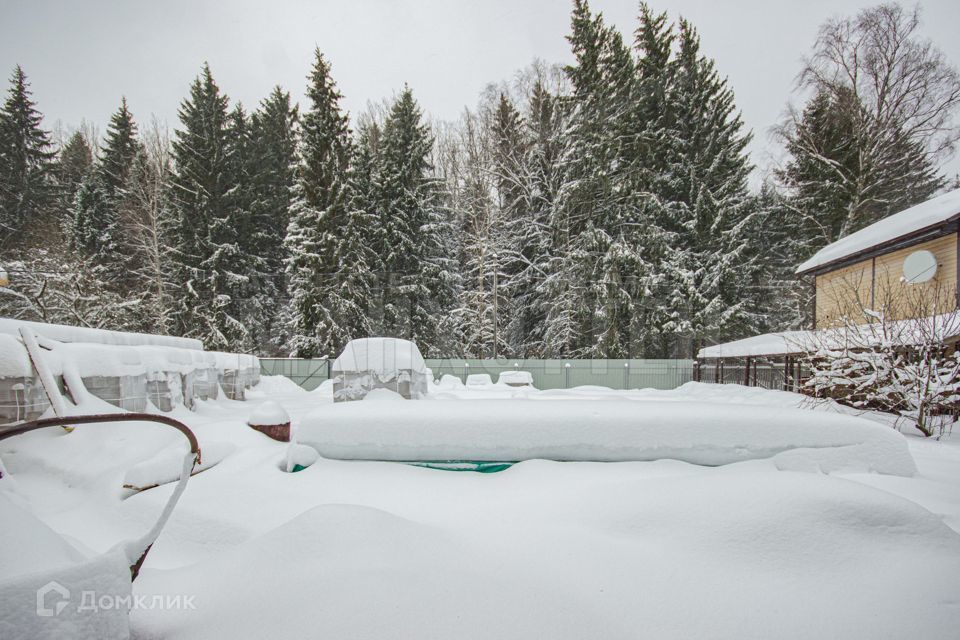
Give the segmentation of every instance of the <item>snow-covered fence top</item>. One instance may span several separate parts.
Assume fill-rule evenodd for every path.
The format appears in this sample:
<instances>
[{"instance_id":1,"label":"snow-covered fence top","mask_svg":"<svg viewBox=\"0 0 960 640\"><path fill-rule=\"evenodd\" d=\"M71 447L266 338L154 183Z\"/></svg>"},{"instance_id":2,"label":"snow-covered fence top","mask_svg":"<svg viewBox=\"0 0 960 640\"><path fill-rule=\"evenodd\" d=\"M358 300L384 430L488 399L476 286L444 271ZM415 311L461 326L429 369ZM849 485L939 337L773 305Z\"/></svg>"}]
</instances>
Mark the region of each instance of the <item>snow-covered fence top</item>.
<instances>
[{"instance_id":1,"label":"snow-covered fence top","mask_svg":"<svg viewBox=\"0 0 960 640\"><path fill-rule=\"evenodd\" d=\"M712 466L771 457L778 468L816 471L857 470L909 476L916 472L904 436L886 427L860 418L825 411L701 402L566 399L532 400L442 400L421 402L387 399L328 405L302 419L297 438L327 458L402 461L485 461L512 462L533 459L568 461L641 461L672 459Z\"/></svg>"},{"instance_id":2,"label":"snow-covered fence top","mask_svg":"<svg viewBox=\"0 0 960 640\"><path fill-rule=\"evenodd\" d=\"M956 189L893 215L824 247L797 268L796 273L804 273L836 261L872 248L883 245L890 241L949 221L953 218L960 216L960 189Z\"/></svg>"},{"instance_id":3,"label":"snow-covered fence top","mask_svg":"<svg viewBox=\"0 0 960 640\"><path fill-rule=\"evenodd\" d=\"M196 339L150 334L115 331L33 322L0 317L0 334L7 334L19 337L19 328L26 325L42 337L67 343L79 342L123 346L135 346L148 345L197 350L203 350L203 343Z\"/></svg>"}]
</instances>

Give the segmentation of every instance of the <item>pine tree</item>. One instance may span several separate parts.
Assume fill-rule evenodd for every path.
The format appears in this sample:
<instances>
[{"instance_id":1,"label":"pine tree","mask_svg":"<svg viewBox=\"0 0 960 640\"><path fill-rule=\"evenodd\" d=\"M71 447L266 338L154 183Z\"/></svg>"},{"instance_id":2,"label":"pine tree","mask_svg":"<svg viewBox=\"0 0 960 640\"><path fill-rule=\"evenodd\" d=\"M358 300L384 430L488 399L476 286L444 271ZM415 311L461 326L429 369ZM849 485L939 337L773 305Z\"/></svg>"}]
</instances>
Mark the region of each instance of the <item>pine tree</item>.
<instances>
[{"instance_id":1,"label":"pine tree","mask_svg":"<svg viewBox=\"0 0 960 640\"><path fill-rule=\"evenodd\" d=\"M510 299L510 315L506 325L508 340L518 354L527 357L535 357L545 353L544 331L548 301L543 285L550 263L551 241L551 220L563 180L563 167L561 162L566 121L559 97L552 95L539 79L534 85L529 96L524 137L526 141L523 160L524 198L517 217L503 221L509 278L505 291Z\"/></svg>"},{"instance_id":2,"label":"pine tree","mask_svg":"<svg viewBox=\"0 0 960 640\"><path fill-rule=\"evenodd\" d=\"M61 201L61 208L65 210L71 207L77 191L84 179L93 167L93 151L82 133L78 131L71 135L60 151L56 163L55 174Z\"/></svg>"},{"instance_id":3,"label":"pine tree","mask_svg":"<svg viewBox=\"0 0 960 640\"><path fill-rule=\"evenodd\" d=\"M135 295L140 288L132 275L136 269L135 256L119 250L123 243L123 223L121 216L129 176L138 154L142 153L135 124L124 97L119 109L111 118L98 162L79 190L73 206L73 246L84 253L100 270L101 276L110 282L106 286L111 286L124 295Z\"/></svg>"},{"instance_id":4,"label":"pine tree","mask_svg":"<svg viewBox=\"0 0 960 640\"><path fill-rule=\"evenodd\" d=\"M299 178L285 242L289 254L287 269L292 312L290 350L302 357L333 355L363 327L364 314L349 297L342 296L342 272L351 268L352 254L342 245L348 230L349 195L347 189L347 175L351 151L348 117L339 107L342 96L332 78L330 65L317 48L307 91L310 106L301 119L301 129Z\"/></svg>"},{"instance_id":5,"label":"pine tree","mask_svg":"<svg viewBox=\"0 0 960 640\"><path fill-rule=\"evenodd\" d=\"M251 249L263 259L262 272L258 276L260 283L257 294L263 312L260 321L253 328L256 332L256 341L262 353L280 353L280 348L287 342L283 316L288 300L284 271L286 250L283 244L289 222L296 176L296 124L298 117L297 107L291 104L290 95L276 86L269 97L262 101L260 108L252 114L250 125L249 178L250 184L250 214L253 231L250 241Z\"/></svg>"},{"instance_id":6,"label":"pine tree","mask_svg":"<svg viewBox=\"0 0 960 640\"><path fill-rule=\"evenodd\" d=\"M106 190L102 184L98 175L94 173L87 176L81 183L76 193L73 211L71 246L99 264L99 259L106 261L116 254L117 246L115 239L117 232L117 220L106 196Z\"/></svg>"},{"instance_id":7,"label":"pine tree","mask_svg":"<svg viewBox=\"0 0 960 640\"><path fill-rule=\"evenodd\" d=\"M632 334L637 327L632 321L638 304L642 304L654 268L645 245L658 235L657 228L647 222L633 192L635 164L630 143L636 90L636 66L618 31L605 25L601 16L592 15L585 1L578 0L574 7L570 40L577 63L566 68L573 92L568 101L571 119L564 156L565 180L553 218L553 253L544 287L548 297L546 348L553 354L584 357L625 357L631 355L640 337Z\"/></svg>"},{"instance_id":8,"label":"pine tree","mask_svg":"<svg viewBox=\"0 0 960 640\"><path fill-rule=\"evenodd\" d=\"M519 111L505 93L501 92L491 119L492 172L494 176L497 205L496 215L492 221L491 241L496 257L493 263L499 285L493 293L496 297L496 325L494 335L497 341L497 354L513 355L519 352L518 346L529 331L529 312L516 303L518 290L513 283L526 268L524 251L529 254L529 249L518 241L513 232L519 231L530 212L530 172L527 163L529 142L525 123Z\"/></svg>"},{"instance_id":9,"label":"pine tree","mask_svg":"<svg viewBox=\"0 0 960 640\"><path fill-rule=\"evenodd\" d=\"M101 150L98 171L107 199L117 206L125 192L127 181L137 155L142 151L135 122L124 97L118 110L112 115L108 126L104 144Z\"/></svg>"},{"instance_id":10,"label":"pine tree","mask_svg":"<svg viewBox=\"0 0 960 640\"><path fill-rule=\"evenodd\" d=\"M199 337L210 349L238 349L246 339L247 331L237 307L242 304L242 292L248 284L247 276L236 268L242 262L235 225L237 213L231 201L233 191L238 187L230 166L230 126L228 112L228 98L220 93L207 64L191 85L189 97L182 102L179 112L181 126L173 143L175 170L171 180L171 199L175 212L171 225L174 279L180 288L174 295L176 302L172 314L175 330L180 335Z\"/></svg>"},{"instance_id":11,"label":"pine tree","mask_svg":"<svg viewBox=\"0 0 960 640\"><path fill-rule=\"evenodd\" d=\"M442 329L455 303L458 278L448 243L452 234L440 204L440 184L431 174L430 156L433 142L429 129L422 121L422 114L409 88L405 88L394 102L385 123L380 145L381 159L376 188L380 219L380 236L376 248L381 260L381 277L380 286L383 314L383 330L385 334L414 340L426 354L440 354L451 349L450 336Z\"/></svg>"},{"instance_id":12,"label":"pine tree","mask_svg":"<svg viewBox=\"0 0 960 640\"><path fill-rule=\"evenodd\" d=\"M0 253L5 252L12 247L18 233L35 220L45 215L55 200L56 192L52 174L54 155L49 133L41 128L42 118L32 99L27 79L19 64L14 70L7 99L0 110L0 231Z\"/></svg>"},{"instance_id":13,"label":"pine tree","mask_svg":"<svg viewBox=\"0 0 960 640\"><path fill-rule=\"evenodd\" d=\"M753 267L748 259L749 233L754 223L747 198L747 178L751 169L745 151L751 136L742 132L742 120L736 112L733 94L726 81L719 76L712 61L701 54L698 33L688 21L680 20L679 45L668 101L672 114L668 139L667 188L657 195L667 203L664 227L672 234L665 265L668 295L666 302L671 316L666 329L677 337L675 352L679 357L693 357L703 344L747 334L754 329L756 318L751 315L741 284L751 281Z\"/></svg>"},{"instance_id":14,"label":"pine tree","mask_svg":"<svg viewBox=\"0 0 960 640\"><path fill-rule=\"evenodd\" d=\"M789 159L777 175L790 194L799 240L807 245L800 255L801 261L821 247L887 216L931 197L943 183L921 146L907 140L899 129L881 131L854 91L846 86L823 87L813 96L802 112L783 128Z\"/></svg>"}]
</instances>

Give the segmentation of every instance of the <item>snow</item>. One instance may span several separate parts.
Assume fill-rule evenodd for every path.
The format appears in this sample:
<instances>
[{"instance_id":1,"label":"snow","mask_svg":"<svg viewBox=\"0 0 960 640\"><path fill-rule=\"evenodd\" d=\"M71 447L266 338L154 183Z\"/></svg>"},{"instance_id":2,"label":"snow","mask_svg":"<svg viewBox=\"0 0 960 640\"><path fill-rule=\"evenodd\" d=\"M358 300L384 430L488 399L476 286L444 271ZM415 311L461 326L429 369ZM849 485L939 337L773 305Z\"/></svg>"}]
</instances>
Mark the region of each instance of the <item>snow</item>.
<instances>
[{"instance_id":1,"label":"snow","mask_svg":"<svg viewBox=\"0 0 960 640\"><path fill-rule=\"evenodd\" d=\"M253 426L270 426L281 425L290 423L290 417L286 410L278 403L271 400L260 403L256 405L247 420L247 424Z\"/></svg>"},{"instance_id":2,"label":"snow","mask_svg":"<svg viewBox=\"0 0 960 640\"><path fill-rule=\"evenodd\" d=\"M712 403L611 400L543 400L524 402L497 399L448 402L411 402L394 405L387 414L367 403L341 403L306 415L298 430L298 441L315 447L325 458L409 461L515 461L535 459L595 461L632 461L673 459L701 465L717 466L750 459L773 458L779 468L827 470L853 469L910 476L916 471L903 436L887 428L853 416L802 410Z\"/></svg>"},{"instance_id":3,"label":"snow","mask_svg":"<svg viewBox=\"0 0 960 640\"><path fill-rule=\"evenodd\" d=\"M879 322L839 328L830 328L808 331L790 331L760 335L702 348L697 354L697 358L719 358L797 354L820 349L842 349L852 344L860 348L886 346L890 344L907 345L922 344L935 337L943 341L956 336L960 331L960 312L952 312L924 318Z\"/></svg>"},{"instance_id":4,"label":"snow","mask_svg":"<svg viewBox=\"0 0 960 640\"><path fill-rule=\"evenodd\" d=\"M309 393L287 377L280 375L274 375L272 376L262 376L259 384L254 388L247 392L247 397L251 400L263 398L268 398L278 395L292 394L295 395Z\"/></svg>"},{"instance_id":5,"label":"snow","mask_svg":"<svg viewBox=\"0 0 960 640\"><path fill-rule=\"evenodd\" d=\"M617 391L596 387L547 391L511 389L447 390L444 400L332 402L330 387L309 393L266 375L245 402L213 400L172 412L194 430L204 451L221 441L235 446L219 463L193 477L132 587L134 596L193 596L196 608L132 610L129 621L132 637L213 640L242 637L419 638L636 638L638 633L653 638L953 638L960 622L960 442L919 440L826 407L801 410L801 395L730 385L689 384L673 391ZM324 413L332 424L343 408L368 411L386 425L410 408L445 407L459 414L499 411L501 403L526 416L543 411L598 412L594 427L603 433L605 416L623 414L667 432L655 415L712 445L731 445L745 435L772 446L786 433L793 444L824 444L819 425L829 432L830 446L795 449L713 467L668 459L617 463L525 461L496 474L445 472L392 463L325 459L305 445L273 441L244 426L255 403L267 399L280 403L291 415L295 435ZM172 493L170 484L130 495L121 488L128 470L177 445L182 436L158 424L79 425L71 434L53 428L0 441L0 456L10 473L0 484L0 518L5 523L36 518L90 559L147 530ZM34 588L2 571L0 619L34 622ZM908 449L918 468L913 476L868 471L882 452L858 450L861 445ZM808 416L810 429L788 429L796 411ZM774 417L767 435L750 418ZM78 411L110 410L93 398ZM711 422L683 427L696 411ZM308 468L287 474L288 459ZM829 458L851 453L843 465ZM751 425L728 422L744 415Z\"/></svg>"},{"instance_id":6,"label":"snow","mask_svg":"<svg viewBox=\"0 0 960 640\"><path fill-rule=\"evenodd\" d=\"M405 369L425 374L427 370L425 362L416 345L411 341L395 338L366 338L351 340L333 363L331 368L334 373L343 372L363 372L370 371L380 373L383 380L383 374L391 374Z\"/></svg>"},{"instance_id":7,"label":"snow","mask_svg":"<svg viewBox=\"0 0 960 640\"><path fill-rule=\"evenodd\" d=\"M0 334L19 336L19 327L25 326L33 329L40 337L65 342L82 342L124 346L153 345L198 350L204 349L201 341L195 339L158 335L97 329L26 321L0 317Z\"/></svg>"},{"instance_id":8,"label":"snow","mask_svg":"<svg viewBox=\"0 0 960 640\"><path fill-rule=\"evenodd\" d=\"M80 610L82 591L94 591L103 596L124 596L130 594L129 567L125 554L118 549L99 557L88 558L17 502L14 497L0 490L0 512L3 516L3 525L0 529L0 565L3 569L0 585L0 637L12 640L58 640L62 638L98 640L129 637L129 626L126 611L109 610L97 615ZM44 589L54 578L58 584L56 589L67 588L66 595L51 592L39 603L37 597L38 590ZM54 611L62 601L64 605L56 616L38 616L38 608L40 604Z\"/></svg>"},{"instance_id":9,"label":"snow","mask_svg":"<svg viewBox=\"0 0 960 640\"><path fill-rule=\"evenodd\" d=\"M182 441L161 451L154 456L133 466L124 474L123 487L137 491L163 484L173 482L179 479L184 457L187 452L186 442ZM214 442L206 441L202 450L202 459L200 464L193 468L195 474L210 468L221 461L235 450L236 446L229 442Z\"/></svg>"},{"instance_id":10,"label":"snow","mask_svg":"<svg viewBox=\"0 0 960 640\"><path fill-rule=\"evenodd\" d=\"M114 377L144 375L147 370L137 349L132 347L117 346L89 343L65 343L57 345L55 350L62 361L69 362L80 377L85 378L97 376Z\"/></svg>"},{"instance_id":11,"label":"snow","mask_svg":"<svg viewBox=\"0 0 960 640\"><path fill-rule=\"evenodd\" d=\"M497 384L532 386L533 384L533 378L531 373L527 371L517 371L505 371L500 373L498 379Z\"/></svg>"},{"instance_id":12,"label":"snow","mask_svg":"<svg viewBox=\"0 0 960 640\"><path fill-rule=\"evenodd\" d=\"M32 375L32 367L26 350L21 342L16 337L0 333L0 378L17 378L28 377Z\"/></svg>"},{"instance_id":13,"label":"snow","mask_svg":"<svg viewBox=\"0 0 960 640\"><path fill-rule=\"evenodd\" d=\"M468 387L490 387L493 383L490 375L485 373L481 373L479 374L471 374L466 377L465 386Z\"/></svg>"},{"instance_id":14,"label":"snow","mask_svg":"<svg viewBox=\"0 0 960 640\"><path fill-rule=\"evenodd\" d=\"M900 237L918 231L946 222L960 215L960 189L956 189L886 218L824 247L796 269L797 274L804 273L865 250L873 248Z\"/></svg>"},{"instance_id":15,"label":"snow","mask_svg":"<svg viewBox=\"0 0 960 640\"><path fill-rule=\"evenodd\" d=\"M788 331L754 336L739 340L703 348L697 354L697 358L719 358L793 354L802 352L801 345L809 344L814 331Z\"/></svg>"}]
</instances>

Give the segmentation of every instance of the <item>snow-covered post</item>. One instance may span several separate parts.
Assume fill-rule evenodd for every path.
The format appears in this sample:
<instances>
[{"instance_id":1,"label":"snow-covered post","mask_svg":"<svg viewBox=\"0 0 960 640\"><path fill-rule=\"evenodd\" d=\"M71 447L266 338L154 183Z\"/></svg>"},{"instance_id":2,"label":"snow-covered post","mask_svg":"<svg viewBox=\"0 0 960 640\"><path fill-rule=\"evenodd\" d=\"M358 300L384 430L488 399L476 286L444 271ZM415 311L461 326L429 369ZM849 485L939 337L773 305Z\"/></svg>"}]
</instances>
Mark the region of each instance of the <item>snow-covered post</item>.
<instances>
[{"instance_id":1,"label":"snow-covered post","mask_svg":"<svg viewBox=\"0 0 960 640\"><path fill-rule=\"evenodd\" d=\"M629 388L629 362L624 362L623 381L623 389L625 390Z\"/></svg>"},{"instance_id":2,"label":"snow-covered post","mask_svg":"<svg viewBox=\"0 0 960 640\"><path fill-rule=\"evenodd\" d=\"M564 388L567 389L569 388L569 375L571 364L568 362L564 364Z\"/></svg>"},{"instance_id":3,"label":"snow-covered post","mask_svg":"<svg viewBox=\"0 0 960 640\"><path fill-rule=\"evenodd\" d=\"M464 362L464 384L466 384L466 381L469 376L469 368L470 366L468 362Z\"/></svg>"}]
</instances>

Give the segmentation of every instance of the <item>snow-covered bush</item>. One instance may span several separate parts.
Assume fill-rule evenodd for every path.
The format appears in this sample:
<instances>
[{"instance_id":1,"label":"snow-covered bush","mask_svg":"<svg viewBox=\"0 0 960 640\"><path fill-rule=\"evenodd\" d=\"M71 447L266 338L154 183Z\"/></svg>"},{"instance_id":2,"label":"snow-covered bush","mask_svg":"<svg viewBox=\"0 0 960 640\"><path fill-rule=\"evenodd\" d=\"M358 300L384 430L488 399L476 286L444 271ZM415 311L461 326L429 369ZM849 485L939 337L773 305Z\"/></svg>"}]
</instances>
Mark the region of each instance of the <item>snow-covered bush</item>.
<instances>
[{"instance_id":1,"label":"snow-covered bush","mask_svg":"<svg viewBox=\"0 0 960 640\"><path fill-rule=\"evenodd\" d=\"M848 323L841 328L817 333L806 346L805 365L811 373L804 386L818 397L829 397L854 407L890 412L908 420L926 436L940 436L956 411L960 397L960 356L947 341L960 333L960 313L939 314L907 320L890 320L882 313L864 311L874 321L863 325Z\"/></svg>"}]
</instances>

